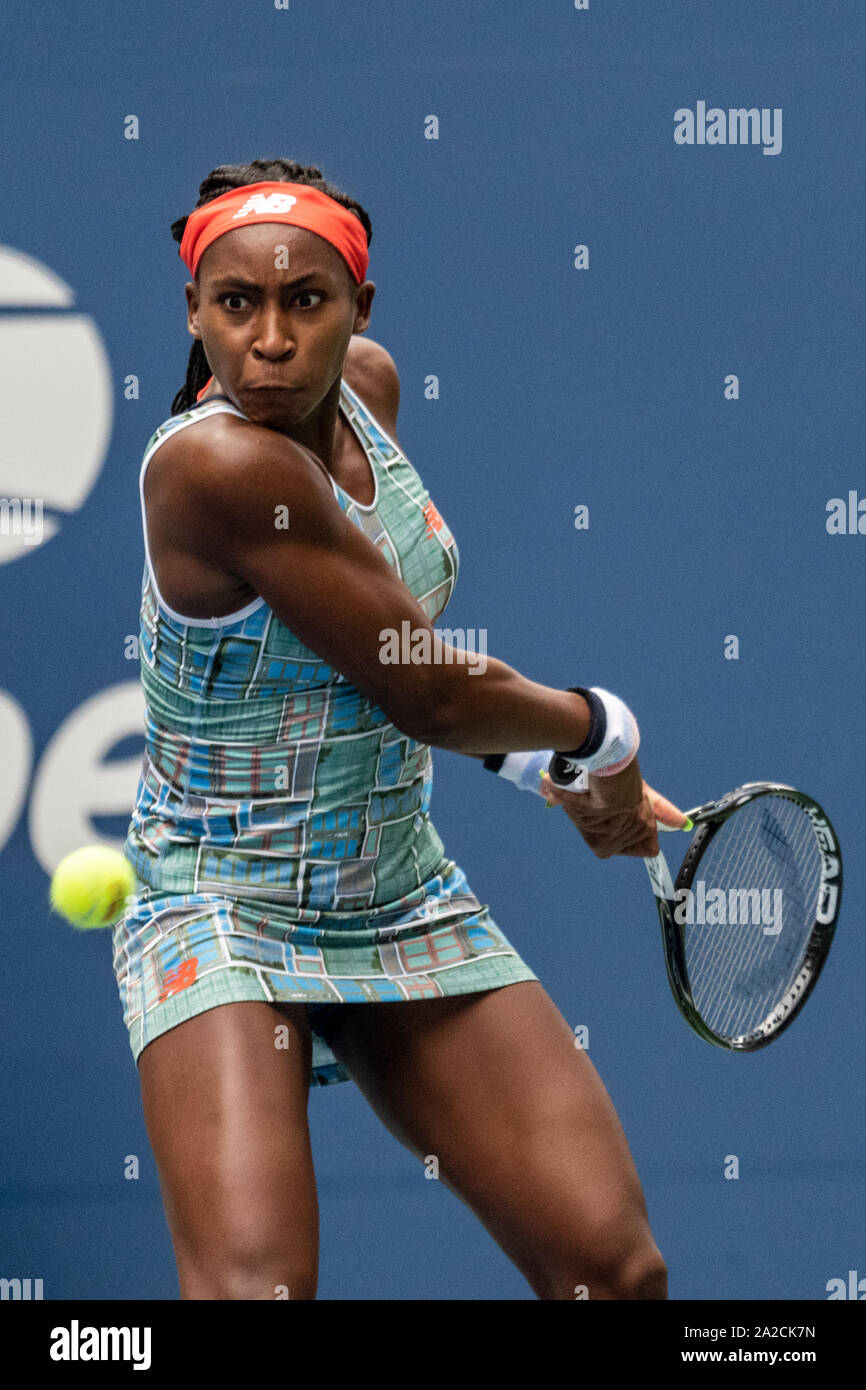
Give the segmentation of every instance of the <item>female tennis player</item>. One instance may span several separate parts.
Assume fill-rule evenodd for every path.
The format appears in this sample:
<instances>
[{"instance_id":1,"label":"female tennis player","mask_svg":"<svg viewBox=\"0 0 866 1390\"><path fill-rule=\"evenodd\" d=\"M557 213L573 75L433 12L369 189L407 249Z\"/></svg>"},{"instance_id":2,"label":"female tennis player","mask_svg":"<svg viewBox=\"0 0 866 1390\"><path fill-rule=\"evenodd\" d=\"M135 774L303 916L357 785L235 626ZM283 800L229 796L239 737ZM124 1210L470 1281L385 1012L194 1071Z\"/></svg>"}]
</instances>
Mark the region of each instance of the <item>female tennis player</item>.
<instances>
[{"instance_id":1,"label":"female tennis player","mask_svg":"<svg viewBox=\"0 0 866 1390\"><path fill-rule=\"evenodd\" d=\"M637 722L621 699L598 687L545 688L492 657L476 671L430 628L450 598L459 567L456 541L396 439L399 380L389 353L365 338L375 286L366 276L371 228L365 209L310 168L277 159L216 168L202 183L196 209L171 227L192 280L185 286L192 348L186 383L147 445L139 478L145 545L140 646L147 746L125 849L140 883L113 935L115 969L185 1299L314 1299L318 1282L318 1210L307 1118L308 1087L353 1079L389 1130L416 1156L437 1155L440 1179L469 1206L541 1299L665 1299L667 1278L625 1135L594 1067L540 983L447 855L429 816L433 745L483 759L489 769L562 805L596 855L657 853L656 817L679 827L684 815L640 779ZM563 792L542 776L553 749L580 756L591 772L588 793ZM415 660L385 660L388 633L409 633Z\"/></svg>"}]
</instances>

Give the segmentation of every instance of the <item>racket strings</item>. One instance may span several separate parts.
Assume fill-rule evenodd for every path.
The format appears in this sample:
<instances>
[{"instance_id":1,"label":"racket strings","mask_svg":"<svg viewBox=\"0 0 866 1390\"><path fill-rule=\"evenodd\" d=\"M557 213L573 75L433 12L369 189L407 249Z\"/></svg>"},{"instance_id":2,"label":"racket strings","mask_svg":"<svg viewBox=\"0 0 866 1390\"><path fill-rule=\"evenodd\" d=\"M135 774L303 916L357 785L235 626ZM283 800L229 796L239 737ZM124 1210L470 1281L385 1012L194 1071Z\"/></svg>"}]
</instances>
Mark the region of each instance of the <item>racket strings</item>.
<instances>
[{"instance_id":1,"label":"racket strings","mask_svg":"<svg viewBox=\"0 0 866 1390\"><path fill-rule=\"evenodd\" d=\"M747 841L739 825L739 837L731 836L712 872L714 884L726 897L727 917L714 931L705 932L703 941L694 936L694 971L703 975L707 1008L712 1009L718 1025L729 1037L750 1031L770 1013L796 975L814 917L807 910L805 886L797 867L796 852L776 818L763 807L756 840Z\"/></svg>"},{"instance_id":2,"label":"racket strings","mask_svg":"<svg viewBox=\"0 0 866 1390\"><path fill-rule=\"evenodd\" d=\"M707 1024L719 1035L732 1040L754 1032L778 1005L800 972L815 919L821 880L822 857L809 816L796 802L771 796L758 798L735 811L716 833L699 862L692 885L694 921L684 925L686 971L696 1007Z\"/></svg>"}]
</instances>

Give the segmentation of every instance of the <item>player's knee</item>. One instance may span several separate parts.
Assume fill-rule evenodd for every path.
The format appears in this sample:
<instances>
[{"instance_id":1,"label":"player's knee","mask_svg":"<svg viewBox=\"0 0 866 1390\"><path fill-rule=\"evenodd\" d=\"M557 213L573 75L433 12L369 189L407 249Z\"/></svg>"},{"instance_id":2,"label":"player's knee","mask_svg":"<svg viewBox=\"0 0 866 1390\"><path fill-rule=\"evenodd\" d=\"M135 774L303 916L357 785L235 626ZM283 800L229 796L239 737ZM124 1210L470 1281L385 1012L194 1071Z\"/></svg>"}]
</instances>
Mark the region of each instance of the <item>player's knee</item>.
<instances>
[{"instance_id":1,"label":"player's knee","mask_svg":"<svg viewBox=\"0 0 866 1390\"><path fill-rule=\"evenodd\" d=\"M596 1231L590 1254L592 1273L589 1280L589 1297L627 1300L665 1299L667 1295L667 1271L665 1263L655 1243L645 1214L633 1203L627 1203Z\"/></svg>"},{"instance_id":2,"label":"player's knee","mask_svg":"<svg viewBox=\"0 0 866 1390\"><path fill-rule=\"evenodd\" d=\"M644 1245L621 1262L614 1281L612 1297L625 1300L665 1300L667 1296L667 1269L665 1261L650 1238Z\"/></svg>"},{"instance_id":3,"label":"player's knee","mask_svg":"<svg viewBox=\"0 0 866 1390\"><path fill-rule=\"evenodd\" d=\"M208 1251L198 1251L194 1256L179 1254L178 1262L182 1297L196 1299L235 1300L313 1300L316 1296L318 1270L315 1255L276 1243L265 1235L260 1242L247 1237L236 1240L224 1239Z\"/></svg>"},{"instance_id":4,"label":"player's knee","mask_svg":"<svg viewBox=\"0 0 866 1390\"><path fill-rule=\"evenodd\" d=\"M257 1267L217 1264L204 1268L180 1267L181 1298L197 1300L274 1301L316 1300L317 1272L311 1268L286 1261Z\"/></svg>"},{"instance_id":5,"label":"player's knee","mask_svg":"<svg viewBox=\"0 0 866 1390\"><path fill-rule=\"evenodd\" d=\"M596 1225L591 1233L584 1230L575 1234L575 1240L566 1252L560 1251L548 1265L541 1296L551 1298L642 1300L667 1298L667 1270L665 1262L653 1239L646 1220L631 1211Z\"/></svg>"}]
</instances>

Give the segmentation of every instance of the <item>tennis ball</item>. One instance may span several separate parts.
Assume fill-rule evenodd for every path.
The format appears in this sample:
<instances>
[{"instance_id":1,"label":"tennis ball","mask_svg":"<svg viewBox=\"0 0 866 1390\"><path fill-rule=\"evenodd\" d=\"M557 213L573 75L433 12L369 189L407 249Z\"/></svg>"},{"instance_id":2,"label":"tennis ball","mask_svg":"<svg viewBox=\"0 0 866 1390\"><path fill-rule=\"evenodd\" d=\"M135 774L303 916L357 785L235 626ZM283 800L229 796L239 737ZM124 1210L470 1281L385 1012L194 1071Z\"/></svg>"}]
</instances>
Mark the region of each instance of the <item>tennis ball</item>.
<instances>
[{"instance_id":1,"label":"tennis ball","mask_svg":"<svg viewBox=\"0 0 866 1390\"><path fill-rule=\"evenodd\" d=\"M131 864L121 853L105 845L93 845L80 848L66 855L58 865L51 880L50 895L52 907L77 928L97 928L113 924L120 915L127 896L135 892L137 880Z\"/></svg>"}]
</instances>

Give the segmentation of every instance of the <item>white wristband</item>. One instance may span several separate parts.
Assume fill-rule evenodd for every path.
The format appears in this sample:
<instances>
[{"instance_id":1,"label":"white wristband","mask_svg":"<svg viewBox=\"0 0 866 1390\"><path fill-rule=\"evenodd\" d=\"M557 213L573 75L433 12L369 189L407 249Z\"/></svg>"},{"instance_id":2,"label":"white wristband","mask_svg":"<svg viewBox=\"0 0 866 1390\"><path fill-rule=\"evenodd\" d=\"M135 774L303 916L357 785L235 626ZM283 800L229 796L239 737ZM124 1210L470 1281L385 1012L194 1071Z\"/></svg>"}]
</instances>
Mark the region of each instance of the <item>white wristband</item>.
<instances>
[{"instance_id":1,"label":"white wristband","mask_svg":"<svg viewBox=\"0 0 866 1390\"><path fill-rule=\"evenodd\" d=\"M579 769L596 776L611 776L623 770L635 757L640 741L638 725L628 706L618 697L600 687L590 687L591 691L603 704L605 716L605 732L600 745L594 753L580 758L562 753L556 753L556 763L549 768L551 779L555 784L577 790L586 789L585 778L579 779Z\"/></svg>"},{"instance_id":2,"label":"white wristband","mask_svg":"<svg viewBox=\"0 0 866 1390\"><path fill-rule=\"evenodd\" d=\"M601 688L592 687L593 692L603 701L607 718L607 727L601 746L596 753L584 761L588 771L595 775L611 776L627 766L636 755L640 741L639 729L633 713L620 698Z\"/></svg>"},{"instance_id":3,"label":"white wristband","mask_svg":"<svg viewBox=\"0 0 866 1390\"><path fill-rule=\"evenodd\" d=\"M504 777L521 789L542 795L540 772L547 772L550 760L553 755L553 750L547 750L511 752L506 754L497 774Z\"/></svg>"}]
</instances>

